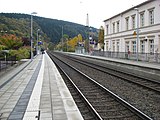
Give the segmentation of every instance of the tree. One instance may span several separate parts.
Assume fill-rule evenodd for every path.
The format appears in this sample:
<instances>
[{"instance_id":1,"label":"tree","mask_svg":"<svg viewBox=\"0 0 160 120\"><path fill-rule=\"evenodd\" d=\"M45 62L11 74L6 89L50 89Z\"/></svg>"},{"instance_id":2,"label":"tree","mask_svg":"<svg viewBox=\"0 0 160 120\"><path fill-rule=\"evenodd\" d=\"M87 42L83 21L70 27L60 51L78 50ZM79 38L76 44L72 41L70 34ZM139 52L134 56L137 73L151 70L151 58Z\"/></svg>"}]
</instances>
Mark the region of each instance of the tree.
<instances>
[{"instance_id":1,"label":"tree","mask_svg":"<svg viewBox=\"0 0 160 120\"><path fill-rule=\"evenodd\" d=\"M102 25L99 30L98 38L98 42L103 50L104 48L104 29Z\"/></svg>"},{"instance_id":2,"label":"tree","mask_svg":"<svg viewBox=\"0 0 160 120\"><path fill-rule=\"evenodd\" d=\"M17 60L24 59L25 58L29 58L30 55L29 50L30 52L30 47L22 47L17 50L10 50L9 53L11 56L16 56Z\"/></svg>"},{"instance_id":3,"label":"tree","mask_svg":"<svg viewBox=\"0 0 160 120\"><path fill-rule=\"evenodd\" d=\"M6 48L4 45L0 45L0 51Z\"/></svg>"},{"instance_id":4,"label":"tree","mask_svg":"<svg viewBox=\"0 0 160 120\"><path fill-rule=\"evenodd\" d=\"M22 38L17 37L14 35L5 35L1 37L0 40L0 44L4 46L5 46L5 48L9 50L12 49L16 50L20 48L23 44L22 40L20 39Z\"/></svg>"},{"instance_id":5,"label":"tree","mask_svg":"<svg viewBox=\"0 0 160 120\"><path fill-rule=\"evenodd\" d=\"M29 58L30 54L30 46L23 46L23 43L21 37L18 37L14 35L8 34L10 35L5 35L0 37L0 50L4 50L4 49L9 51L8 55L11 56L16 56L16 59L19 60L25 58Z\"/></svg>"},{"instance_id":6,"label":"tree","mask_svg":"<svg viewBox=\"0 0 160 120\"><path fill-rule=\"evenodd\" d=\"M82 35L80 34L78 34L78 42L82 42L83 40Z\"/></svg>"},{"instance_id":7,"label":"tree","mask_svg":"<svg viewBox=\"0 0 160 120\"><path fill-rule=\"evenodd\" d=\"M64 41L68 40L69 38L70 37L66 34L64 34L63 37Z\"/></svg>"},{"instance_id":8,"label":"tree","mask_svg":"<svg viewBox=\"0 0 160 120\"><path fill-rule=\"evenodd\" d=\"M48 49L50 50L54 50L55 46L52 42L49 42Z\"/></svg>"},{"instance_id":9,"label":"tree","mask_svg":"<svg viewBox=\"0 0 160 120\"><path fill-rule=\"evenodd\" d=\"M78 43L78 36L75 36L75 37L69 40L68 40L67 44L68 46L68 51L70 51L74 52L76 47Z\"/></svg>"},{"instance_id":10,"label":"tree","mask_svg":"<svg viewBox=\"0 0 160 120\"><path fill-rule=\"evenodd\" d=\"M70 38L72 38L77 35L80 34L85 38L87 37L86 34L87 28L83 25L78 24L70 22L60 20L44 18L42 17L34 16L33 23L33 35L35 39L36 35L37 29L41 29L45 41L52 42L56 44L59 43L62 36L61 31L62 33L62 26L64 26L64 33L68 35L69 35ZM25 14L9 13L0 13L0 30L3 30L10 34L14 34L17 36L26 37L30 38L30 15ZM98 38L98 33L96 28L93 28L93 31L96 35Z\"/></svg>"}]
</instances>

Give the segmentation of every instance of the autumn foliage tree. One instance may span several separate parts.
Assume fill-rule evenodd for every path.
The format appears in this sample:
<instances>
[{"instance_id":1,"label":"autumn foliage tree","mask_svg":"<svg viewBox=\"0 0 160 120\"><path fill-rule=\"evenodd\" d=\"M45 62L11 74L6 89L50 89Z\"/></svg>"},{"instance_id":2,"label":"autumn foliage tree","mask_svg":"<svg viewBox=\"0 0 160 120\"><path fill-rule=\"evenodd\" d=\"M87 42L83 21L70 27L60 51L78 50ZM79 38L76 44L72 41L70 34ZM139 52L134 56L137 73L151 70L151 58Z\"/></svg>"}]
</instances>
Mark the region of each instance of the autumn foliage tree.
<instances>
[{"instance_id":1,"label":"autumn foliage tree","mask_svg":"<svg viewBox=\"0 0 160 120\"><path fill-rule=\"evenodd\" d=\"M76 45L77 47L78 43L82 43L83 41L82 35L80 34L79 34L73 38L69 38L69 36L65 35L67 37L64 37L63 42L63 51L74 52L76 48ZM62 50L62 43L61 42L57 45L56 46L57 51L58 50Z\"/></svg>"},{"instance_id":2,"label":"autumn foliage tree","mask_svg":"<svg viewBox=\"0 0 160 120\"><path fill-rule=\"evenodd\" d=\"M4 50L9 50L9 54L12 56L16 56L17 58L17 60L19 60L23 58L28 58L29 56L29 51L28 47L22 46L23 44L21 37L18 37L14 35L9 34L7 35L1 36L0 39L0 46L1 50L6 49Z\"/></svg>"},{"instance_id":3,"label":"autumn foliage tree","mask_svg":"<svg viewBox=\"0 0 160 120\"><path fill-rule=\"evenodd\" d=\"M75 51L75 48L78 42L78 37L76 35L75 37L71 39L68 41L69 51Z\"/></svg>"},{"instance_id":4,"label":"autumn foliage tree","mask_svg":"<svg viewBox=\"0 0 160 120\"><path fill-rule=\"evenodd\" d=\"M82 42L83 40L82 35L80 34L78 34L77 38L78 36L78 42Z\"/></svg>"},{"instance_id":5,"label":"autumn foliage tree","mask_svg":"<svg viewBox=\"0 0 160 120\"><path fill-rule=\"evenodd\" d=\"M17 37L14 35L5 35L1 37L0 40L0 45L6 46L4 47L9 50L11 50L9 49L15 50L19 49L22 45L23 43L21 39L22 38Z\"/></svg>"},{"instance_id":6,"label":"autumn foliage tree","mask_svg":"<svg viewBox=\"0 0 160 120\"><path fill-rule=\"evenodd\" d=\"M99 43L101 48L104 49L104 29L102 25L99 30L98 39L98 43Z\"/></svg>"}]
</instances>

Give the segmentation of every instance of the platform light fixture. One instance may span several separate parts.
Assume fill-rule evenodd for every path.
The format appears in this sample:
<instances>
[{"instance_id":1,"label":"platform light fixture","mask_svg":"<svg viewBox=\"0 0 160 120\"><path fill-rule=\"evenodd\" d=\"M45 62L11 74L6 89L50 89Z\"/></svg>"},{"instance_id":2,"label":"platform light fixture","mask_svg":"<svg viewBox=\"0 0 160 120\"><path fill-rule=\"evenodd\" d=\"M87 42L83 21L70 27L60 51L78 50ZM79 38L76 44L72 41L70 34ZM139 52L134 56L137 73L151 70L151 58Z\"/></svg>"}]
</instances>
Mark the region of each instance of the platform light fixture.
<instances>
[{"instance_id":1,"label":"platform light fixture","mask_svg":"<svg viewBox=\"0 0 160 120\"><path fill-rule=\"evenodd\" d=\"M38 45L39 33L40 29L37 29L37 41L36 52L38 56Z\"/></svg>"},{"instance_id":2,"label":"platform light fixture","mask_svg":"<svg viewBox=\"0 0 160 120\"><path fill-rule=\"evenodd\" d=\"M32 50L33 44L33 15L38 14L36 12L32 12L31 15L31 35L30 39L32 40L30 40L31 44L30 42L31 46L31 62L33 59L33 54Z\"/></svg>"}]
</instances>

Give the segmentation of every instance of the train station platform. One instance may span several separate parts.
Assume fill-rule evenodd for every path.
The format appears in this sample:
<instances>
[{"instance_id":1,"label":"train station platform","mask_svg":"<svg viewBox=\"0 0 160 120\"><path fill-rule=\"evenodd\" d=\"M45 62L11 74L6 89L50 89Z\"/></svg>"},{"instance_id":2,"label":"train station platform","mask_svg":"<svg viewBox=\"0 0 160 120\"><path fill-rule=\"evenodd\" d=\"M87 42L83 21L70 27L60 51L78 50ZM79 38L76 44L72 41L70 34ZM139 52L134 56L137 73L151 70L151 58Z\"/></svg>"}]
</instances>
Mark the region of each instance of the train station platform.
<instances>
[{"instance_id":1,"label":"train station platform","mask_svg":"<svg viewBox=\"0 0 160 120\"><path fill-rule=\"evenodd\" d=\"M149 68L158 69L160 70L160 63L150 62L140 61L132 60L124 59L112 58L101 56L97 56L85 54L70 53L65 53L67 54L79 56L87 57L95 59L99 59L112 62L122 63L132 65L143 67Z\"/></svg>"},{"instance_id":2,"label":"train station platform","mask_svg":"<svg viewBox=\"0 0 160 120\"><path fill-rule=\"evenodd\" d=\"M128 73L129 73L140 76L141 77L145 77L150 79L159 80L160 76L160 65L159 63L149 62L142 61L130 60L125 59L111 58L106 57L102 56L96 56L84 54L70 53L64 53L66 54L76 56L82 57L91 58L94 60L95 59L103 61L107 64L108 64L109 69L110 68L114 68L114 69Z\"/></svg>"},{"instance_id":3,"label":"train station platform","mask_svg":"<svg viewBox=\"0 0 160 120\"><path fill-rule=\"evenodd\" d=\"M50 58L46 52L45 54L36 56L32 61L30 60L27 61L13 70L3 76L0 77L0 120L7 120L5 119L12 120L66 120L82 120L83 118L80 113L71 95L62 78L55 65Z\"/></svg>"}]
</instances>

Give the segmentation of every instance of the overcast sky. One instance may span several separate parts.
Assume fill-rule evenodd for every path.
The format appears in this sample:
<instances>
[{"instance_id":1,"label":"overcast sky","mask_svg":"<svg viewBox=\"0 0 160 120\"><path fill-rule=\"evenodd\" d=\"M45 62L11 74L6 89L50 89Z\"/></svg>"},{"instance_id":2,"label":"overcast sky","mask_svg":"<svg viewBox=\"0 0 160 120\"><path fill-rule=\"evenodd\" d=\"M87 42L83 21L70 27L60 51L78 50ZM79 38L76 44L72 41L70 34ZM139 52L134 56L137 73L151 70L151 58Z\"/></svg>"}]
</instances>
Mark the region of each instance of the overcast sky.
<instances>
[{"instance_id":1,"label":"overcast sky","mask_svg":"<svg viewBox=\"0 0 160 120\"><path fill-rule=\"evenodd\" d=\"M21 13L30 14L33 12L38 12L37 16L56 19L61 20L68 21L84 25L86 25L87 14L88 12L89 18L89 25L94 27L99 28L104 25L103 21L123 11L141 3L147 0L0 0L0 12L7 13Z\"/></svg>"}]
</instances>

